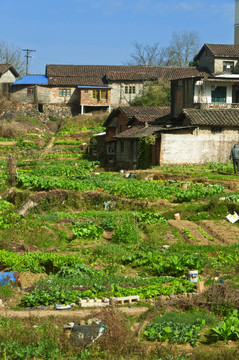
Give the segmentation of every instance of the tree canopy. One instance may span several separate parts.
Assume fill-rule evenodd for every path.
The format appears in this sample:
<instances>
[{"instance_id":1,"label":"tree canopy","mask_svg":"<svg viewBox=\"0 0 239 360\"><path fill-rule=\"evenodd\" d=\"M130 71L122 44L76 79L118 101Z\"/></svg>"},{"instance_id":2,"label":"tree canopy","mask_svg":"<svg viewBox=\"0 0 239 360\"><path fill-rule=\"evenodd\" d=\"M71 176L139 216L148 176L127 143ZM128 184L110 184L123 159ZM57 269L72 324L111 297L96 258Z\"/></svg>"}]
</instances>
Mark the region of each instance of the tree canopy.
<instances>
[{"instance_id":1,"label":"tree canopy","mask_svg":"<svg viewBox=\"0 0 239 360\"><path fill-rule=\"evenodd\" d=\"M154 82L149 82L145 85L143 90L141 94L136 97L131 103L131 105L136 106L170 106L170 85L168 82L166 83L163 82L159 80Z\"/></svg>"}]
</instances>

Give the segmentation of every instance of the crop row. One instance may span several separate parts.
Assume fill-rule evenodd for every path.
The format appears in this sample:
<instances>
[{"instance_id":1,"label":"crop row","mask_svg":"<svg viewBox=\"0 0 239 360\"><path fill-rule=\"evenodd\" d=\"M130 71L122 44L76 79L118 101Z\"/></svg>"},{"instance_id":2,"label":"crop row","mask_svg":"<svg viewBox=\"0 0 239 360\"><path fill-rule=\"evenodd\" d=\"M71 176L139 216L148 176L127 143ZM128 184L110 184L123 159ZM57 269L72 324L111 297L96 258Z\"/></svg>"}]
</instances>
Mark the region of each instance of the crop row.
<instances>
[{"instance_id":1,"label":"crop row","mask_svg":"<svg viewBox=\"0 0 239 360\"><path fill-rule=\"evenodd\" d=\"M150 182L145 180L141 181L134 179L123 179L119 177L111 179L103 176L88 177L78 180L74 180L74 170L68 172L68 176L72 176L72 180L65 178L60 178L56 179L48 177L41 177L34 175L29 175L19 174L18 181L18 185L26 188L30 187L37 190L47 190L59 188L63 189L83 191L91 190L100 191L105 191L111 194L121 196L138 199L138 198L145 199L155 199L160 198L172 200L176 202L190 201L201 198L220 194L224 192L224 186L216 185L205 186L202 184L191 184L188 190L185 190L172 184L167 185L153 181Z\"/></svg>"},{"instance_id":2,"label":"crop row","mask_svg":"<svg viewBox=\"0 0 239 360\"><path fill-rule=\"evenodd\" d=\"M180 281L175 281L169 284L165 284L149 285L137 287L127 287L125 288L118 286L114 289L115 288L108 289L107 287L103 287L103 289L99 290L95 287L84 291L68 289L64 289L58 286L53 287L49 286L48 288L43 289L39 287L35 287L33 291L24 295L21 301L22 305L28 307L32 306L45 305L49 305L53 304L57 302L62 303L77 303L78 299L81 298L85 299L88 298L117 297L121 297L125 296L138 295L142 299L148 299L162 295L167 295L184 293L194 291L195 285L187 280L182 280Z\"/></svg>"},{"instance_id":3,"label":"crop row","mask_svg":"<svg viewBox=\"0 0 239 360\"><path fill-rule=\"evenodd\" d=\"M33 253L29 252L22 255L8 251L4 250L0 250L0 263L1 267L6 268L13 271L30 271L34 273L51 272L57 272L63 266L73 266L82 262L78 255L65 255L50 253L35 252Z\"/></svg>"}]
</instances>

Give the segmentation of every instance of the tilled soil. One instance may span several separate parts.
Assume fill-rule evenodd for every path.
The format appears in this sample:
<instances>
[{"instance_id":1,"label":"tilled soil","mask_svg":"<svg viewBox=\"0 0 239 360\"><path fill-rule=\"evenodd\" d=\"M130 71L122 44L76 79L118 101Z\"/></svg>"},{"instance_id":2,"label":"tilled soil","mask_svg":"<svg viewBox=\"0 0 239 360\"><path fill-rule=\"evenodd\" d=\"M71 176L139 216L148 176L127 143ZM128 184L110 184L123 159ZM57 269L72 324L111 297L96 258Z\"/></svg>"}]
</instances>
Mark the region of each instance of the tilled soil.
<instances>
[{"instance_id":1,"label":"tilled soil","mask_svg":"<svg viewBox=\"0 0 239 360\"><path fill-rule=\"evenodd\" d=\"M204 236L204 234L198 229L198 225L192 221L184 220L169 220L168 223L173 227L179 230L186 242L201 245L213 245L211 244L220 245L228 245L239 242L239 229L237 225L229 222L225 220L216 221L212 220L204 220L199 223L201 227L207 235L211 240ZM190 238L185 230L189 230L189 231L193 238Z\"/></svg>"}]
</instances>

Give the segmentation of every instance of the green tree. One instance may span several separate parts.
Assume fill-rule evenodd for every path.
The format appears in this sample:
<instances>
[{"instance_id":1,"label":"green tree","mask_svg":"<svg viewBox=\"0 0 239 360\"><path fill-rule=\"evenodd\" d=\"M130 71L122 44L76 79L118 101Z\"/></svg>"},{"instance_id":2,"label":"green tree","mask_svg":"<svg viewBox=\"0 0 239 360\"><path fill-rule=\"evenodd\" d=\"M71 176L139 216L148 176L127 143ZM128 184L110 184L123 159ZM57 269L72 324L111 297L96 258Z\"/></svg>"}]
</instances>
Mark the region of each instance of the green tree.
<instances>
[{"instance_id":1,"label":"green tree","mask_svg":"<svg viewBox=\"0 0 239 360\"><path fill-rule=\"evenodd\" d=\"M169 81L165 83L159 80L155 82L149 82L144 86L143 90L131 103L132 106L169 106L170 104L170 86Z\"/></svg>"}]
</instances>

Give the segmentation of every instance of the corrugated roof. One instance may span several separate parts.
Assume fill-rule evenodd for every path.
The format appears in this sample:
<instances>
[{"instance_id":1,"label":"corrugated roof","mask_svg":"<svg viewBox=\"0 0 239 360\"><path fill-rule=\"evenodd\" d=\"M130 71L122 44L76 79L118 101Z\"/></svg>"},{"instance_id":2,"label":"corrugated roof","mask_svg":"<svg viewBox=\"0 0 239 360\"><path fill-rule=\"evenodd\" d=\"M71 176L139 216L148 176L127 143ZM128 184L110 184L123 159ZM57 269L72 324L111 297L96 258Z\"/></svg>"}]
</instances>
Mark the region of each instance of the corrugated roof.
<instances>
[{"instance_id":1,"label":"corrugated roof","mask_svg":"<svg viewBox=\"0 0 239 360\"><path fill-rule=\"evenodd\" d=\"M207 110L203 109L184 109L183 112L189 121L191 125L195 125L216 126L228 126L239 127L239 109L211 109Z\"/></svg>"},{"instance_id":2,"label":"corrugated roof","mask_svg":"<svg viewBox=\"0 0 239 360\"><path fill-rule=\"evenodd\" d=\"M27 75L22 78L14 82L13 81L13 85L48 85L48 78L44 75Z\"/></svg>"}]
</instances>

